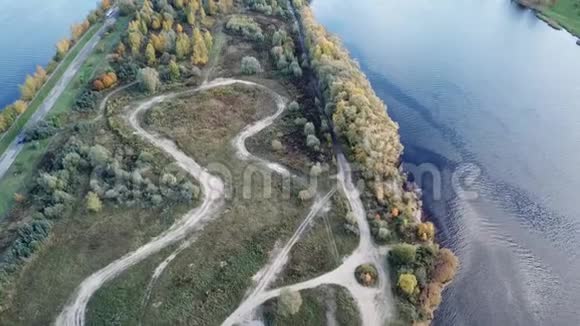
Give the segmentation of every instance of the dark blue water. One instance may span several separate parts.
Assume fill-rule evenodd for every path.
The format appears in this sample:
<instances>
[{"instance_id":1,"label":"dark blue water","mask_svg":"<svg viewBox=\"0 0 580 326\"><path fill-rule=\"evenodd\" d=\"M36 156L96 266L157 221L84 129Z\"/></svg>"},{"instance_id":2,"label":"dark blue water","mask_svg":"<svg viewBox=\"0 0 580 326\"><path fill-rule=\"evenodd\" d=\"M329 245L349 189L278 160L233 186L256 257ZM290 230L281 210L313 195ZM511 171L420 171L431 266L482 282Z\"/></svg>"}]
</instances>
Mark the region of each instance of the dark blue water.
<instances>
[{"instance_id":1,"label":"dark blue water","mask_svg":"<svg viewBox=\"0 0 580 326\"><path fill-rule=\"evenodd\" d=\"M378 93L388 105L389 114L400 124L405 151L404 159L408 168L422 168L439 174L442 180L424 178L426 206L439 228L439 240L458 254L463 266L456 280L444 293L444 303L436 315L436 325L579 325L578 311L580 296L580 202L578 195L580 184L580 49L571 35L551 29L528 11L520 9L508 0L362 0L356 1L316 0L313 5L317 18L331 31L337 34L360 63Z\"/></svg>"},{"instance_id":2,"label":"dark blue water","mask_svg":"<svg viewBox=\"0 0 580 326\"><path fill-rule=\"evenodd\" d=\"M0 54L0 111L6 105L17 99L19 95L18 85L23 82L26 74L34 72L36 65L46 65L55 53L55 43L62 38L70 36L70 26L74 23L81 22L91 9L96 8L96 0L0 0L0 44L2 44Z\"/></svg>"}]
</instances>

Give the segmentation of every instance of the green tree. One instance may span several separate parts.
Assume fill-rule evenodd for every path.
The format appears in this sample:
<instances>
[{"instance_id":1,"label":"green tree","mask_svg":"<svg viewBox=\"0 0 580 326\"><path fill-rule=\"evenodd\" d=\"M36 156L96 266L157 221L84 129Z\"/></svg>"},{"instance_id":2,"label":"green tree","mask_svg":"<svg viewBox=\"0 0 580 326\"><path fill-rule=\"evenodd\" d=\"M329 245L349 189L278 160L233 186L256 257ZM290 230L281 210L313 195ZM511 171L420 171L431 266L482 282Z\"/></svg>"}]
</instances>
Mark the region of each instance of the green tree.
<instances>
[{"instance_id":1,"label":"green tree","mask_svg":"<svg viewBox=\"0 0 580 326\"><path fill-rule=\"evenodd\" d=\"M213 46L213 38L211 34L207 29L203 34L203 37L208 53L210 52Z\"/></svg>"},{"instance_id":2,"label":"green tree","mask_svg":"<svg viewBox=\"0 0 580 326\"><path fill-rule=\"evenodd\" d=\"M172 80L178 80L180 77L180 71L179 67L176 62L172 60L169 64L169 70L170 76Z\"/></svg>"},{"instance_id":3,"label":"green tree","mask_svg":"<svg viewBox=\"0 0 580 326\"><path fill-rule=\"evenodd\" d=\"M404 244L400 244L394 245L389 253L389 261L396 266L408 265L415 262L416 256L416 247L413 245L402 243Z\"/></svg>"},{"instance_id":4,"label":"green tree","mask_svg":"<svg viewBox=\"0 0 580 326\"><path fill-rule=\"evenodd\" d=\"M191 51L191 46L189 38L185 33L179 33L176 40L175 46L175 50L176 56L178 59L182 59L189 55Z\"/></svg>"},{"instance_id":5,"label":"green tree","mask_svg":"<svg viewBox=\"0 0 580 326\"><path fill-rule=\"evenodd\" d=\"M152 93L156 92L160 84L159 76L158 72L154 68L146 67L147 68L140 69L137 75L137 79L145 91Z\"/></svg>"}]
</instances>

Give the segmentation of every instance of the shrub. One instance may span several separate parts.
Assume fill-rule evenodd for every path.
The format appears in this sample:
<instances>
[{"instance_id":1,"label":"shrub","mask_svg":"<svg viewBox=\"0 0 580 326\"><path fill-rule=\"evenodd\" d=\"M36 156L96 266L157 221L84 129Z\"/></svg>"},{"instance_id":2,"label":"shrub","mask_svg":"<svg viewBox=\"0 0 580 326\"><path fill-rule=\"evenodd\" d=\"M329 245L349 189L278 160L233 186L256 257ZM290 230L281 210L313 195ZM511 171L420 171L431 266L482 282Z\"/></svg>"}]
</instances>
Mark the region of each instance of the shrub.
<instances>
[{"instance_id":1,"label":"shrub","mask_svg":"<svg viewBox=\"0 0 580 326\"><path fill-rule=\"evenodd\" d=\"M288 106L288 110L292 112L296 112L300 110L300 106L299 105L296 101L292 101Z\"/></svg>"},{"instance_id":2,"label":"shrub","mask_svg":"<svg viewBox=\"0 0 580 326\"><path fill-rule=\"evenodd\" d=\"M307 119L303 118L304 117L299 117L294 120L295 125L299 126L303 126L308 122Z\"/></svg>"},{"instance_id":3,"label":"shrub","mask_svg":"<svg viewBox=\"0 0 580 326\"><path fill-rule=\"evenodd\" d=\"M272 148L276 151L280 151L284 149L283 145L279 140L275 139L273 140L272 141Z\"/></svg>"},{"instance_id":4,"label":"shrub","mask_svg":"<svg viewBox=\"0 0 580 326\"><path fill-rule=\"evenodd\" d=\"M422 305L425 310L429 311L429 312L438 307L442 300L441 294L442 288L440 284L430 283L424 287L423 291L421 292L420 299Z\"/></svg>"},{"instance_id":5,"label":"shrub","mask_svg":"<svg viewBox=\"0 0 580 326\"><path fill-rule=\"evenodd\" d=\"M459 262L456 256L448 249L444 248L439 251L436 261L434 269L432 275L432 281L440 283L446 283L450 281L454 278L456 272L459 265Z\"/></svg>"},{"instance_id":6,"label":"shrub","mask_svg":"<svg viewBox=\"0 0 580 326\"><path fill-rule=\"evenodd\" d=\"M40 121L36 123L36 124L25 131L25 141L30 142L30 141L39 140L45 139L55 134L59 129L53 125L55 124L48 122L44 121Z\"/></svg>"},{"instance_id":7,"label":"shrub","mask_svg":"<svg viewBox=\"0 0 580 326\"><path fill-rule=\"evenodd\" d=\"M103 165L108 162L109 158L110 158L110 154L108 150L102 146L97 144L89 149L89 158L91 162L92 165L95 166Z\"/></svg>"},{"instance_id":8,"label":"shrub","mask_svg":"<svg viewBox=\"0 0 580 326\"><path fill-rule=\"evenodd\" d=\"M226 29L232 32L242 36L247 39L256 41L261 42L265 39L261 28L251 17L238 15L233 15L229 20L226 25Z\"/></svg>"},{"instance_id":9,"label":"shrub","mask_svg":"<svg viewBox=\"0 0 580 326\"><path fill-rule=\"evenodd\" d=\"M296 78L301 78L303 73L301 68L299 64L295 59L290 65L289 69Z\"/></svg>"},{"instance_id":10,"label":"shrub","mask_svg":"<svg viewBox=\"0 0 580 326\"><path fill-rule=\"evenodd\" d=\"M124 80L133 80L136 76L139 69L139 67L133 61L129 60L124 60L114 65L114 68L119 79Z\"/></svg>"},{"instance_id":11,"label":"shrub","mask_svg":"<svg viewBox=\"0 0 580 326\"><path fill-rule=\"evenodd\" d=\"M96 193L92 192L89 192L86 197L86 207L89 212L91 212L96 213L101 211L102 209L102 203L99 197Z\"/></svg>"},{"instance_id":12,"label":"shrub","mask_svg":"<svg viewBox=\"0 0 580 326\"><path fill-rule=\"evenodd\" d=\"M318 150L320 145L320 141L316 136L312 135L308 135L306 141L307 146L316 150Z\"/></svg>"},{"instance_id":13,"label":"shrub","mask_svg":"<svg viewBox=\"0 0 580 326\"><path fill-rule=\"evenodd\" d=\"M260 63L255 57L247 56L242 58L241 65L241 72L246 75L253 75L262 71Z\"/></svg>"},{"instance_id":14,"label":"shrub","mask_svg":"<svg viewBox=\"0 0 580 326\"><path fill-rule=\"evenodd\" d=\"M377 270L375 266L371 264L364 264L357 267L355 271L355 275L357 280L361 285L366 286L374 286L378 280L379 275Z\"/></svg>"},{"instance_id":15,"label":"shrub","mask_svg":"<svg viewBox=\"0 0 580 326\"><path fill-rule=\"evenodd\" d=\"M154 68L146 67L138 71L137 79L141 85L144 90L150 93L155 93L160 86L159 73Z\"/></svg>"},{"instance_id":16,"label":"shrub","mask_svg":"<svg viewBox=\"0 0 580 326\"><path fill-rule=\"evenodd\" d=\"M397 285L402 291L404 293L409 296L413 294L415 289L417 285L417 280L414 274L404 273L400 275L398 280Z\"/></svg>"},{"instance_id":17,"label":"shrub","mask_svg":"<svg viewBox=\"0 0 580 326\"><path fill-rule=\"evenodd\" d=\"M94 110L97 100L97 96L96 92L92 91L89 89L85 89L81 94L81 95L76 98L75 103L73 108L75 111L82 112L88 112Z\"/></svg>"},{"instance_id":18,"label":"shrub","mask_svg":"<svg viewBox=\"0 0 580 326\"><path fill-rule=\"evenodd\" d=\"M299 192L298 197L299 197L301 201L306 201L312 198L313 196L313 192L308 189L306 189Z\"/></svg>"},{"instance_id":19,"label":"shrub","mask_svg":"<svg viewBox=\"0 0 580 326\"><path fill-rule=\"evenodd\" d=\"M377 239L381 241L386 242L390 240L391 238L391 232L386 228L379 228L377 235Z\"/></svg>"},{"instance_id":20,"label":"shrub","mask_svg":"<svg viewBox=\"0 0 580 326\"><path fill-rule=\"evenodd\" d=\"M314 135L315 133L315 127L313 123L311 122L309 122L304 125L304 134L305 136Z\"/></svg>"},{"instance_id":21,"label":"shrub","mask_svg":"<svg viewBox=\"0 0 580 326\"><path fill-rule=\"evenodd\" d=\"M296 314L300 310L302 303L302 297L298 291L291 291L287 289L281 290L280 296L278 300L278 304L277 308L280 315L284 316L288 316Z\"/></svg>"},{"instance_id":22,"label":"shrub","mask_svg":"<svg viewBox=\"0 0 580 326\"><path fill-rule=\"evenodd\" d=\"M118 6L120 10L121 15L126 16L130 15L131 14L135 11L136 7L134 1L132 0L119 0L118 2Z\"/></svg>"},{"instance_id":23,"label":"shrub","mask_svg":"<svg viewBox=\"0 0 580 326\"><path fill-rule=\"evenodd\" d=\"M416 256L416 247L413 245L403 243L403 244L394 245L389 253L389 261L396 267L407 265L411 264L411 263L415 262Z\"/></svg>"},{"instance_id":24,"label":"shrub","mask_svg":"<svg viewBox=\"0 0 580 326\"><path fill-rule=\"evenodd\" d=\"M310 170L310 176L315 177L319 176L322 172L322 168L320 164L321 163L316 163L318 164L313 165Z\"/></svg>"},{"instance_id":25,"label":"shrub","mask_svg":"<svg viewBox=\"0 0 580 326\"><path fill-rule=\"evenodd\" d=\"M434 238L435 233L435 229L433 223L429 222L425 223L422 223L418 224L417 229L417 236L423 241L432 241Z\"/></svg>"},{"instance_id":26,"label":"shrub","mask_svg":"<svg viewBox=\"0 0 580 326\"><path fill-rule=\"evenodd\" d=\"M345 215L345 219L348 224L353 225L357 225L358 223L357 219L353 212L351 211L350 211Z\"/></svg>"}]
</instances>

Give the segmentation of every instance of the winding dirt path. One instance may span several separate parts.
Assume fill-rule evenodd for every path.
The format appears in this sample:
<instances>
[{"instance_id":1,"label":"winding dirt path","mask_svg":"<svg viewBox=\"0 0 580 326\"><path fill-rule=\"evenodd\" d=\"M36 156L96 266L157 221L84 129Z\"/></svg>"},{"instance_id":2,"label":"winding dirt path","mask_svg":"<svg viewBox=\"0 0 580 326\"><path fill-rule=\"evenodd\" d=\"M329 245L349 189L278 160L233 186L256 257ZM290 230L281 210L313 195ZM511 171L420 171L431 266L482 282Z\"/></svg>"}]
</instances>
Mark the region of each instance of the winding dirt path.
<instances>
[{"instance_id":1,"label":"winding dirt path","mask_svg":"<svg viewBox=\"0 0 580 326\"><path fill-rule=\"evenodd\" d=\"M283 97L267 87L249 81L230 79L216 79L192 90L157 96L140 103L133 111L128 113L127 119L136 134L173 157L179 166L199 181L204 195L203 203L179 219L168 230L136 250L127 254L86 278L77 288L71 298L55 321L58 326L84 326L87 305L92 295L106 283L131 267L172 244L187 240L156 268L151 282L161 275L165 268L183 249L194 241L185 239L194 232L201 230L208 221L217 216L224 203L224 185L221 179L210 174L196 162L180 150L173 141L141 128L138 119L139 115L157 104L180 95L189 94L234 84L243 84L263 89L269 92L276 100L277 110L274 114L248 126L234 139L233 144L237 150L238 157L243 160L255 160L275 172L287 176L291 173L281 165L254 156L245 148L245 141L273 123L283 112L287 102ZM285 288L295 291L312 288L325 284L334 284L343 286L349 290L359 307L364 325L368 326L381 325L390 314L390 299L386 273L383 268L385 255L373 244L359 192L352 183L350 167L343 155L339 153L337 160L339 167L338 179L340 188L347 198L358 222L360 233L360 242L358 248L335 270L308 281L282 288L267 290L267 286L271 283L285 265L289 252L304 232L311 221L326 204L335 190L331 191L323 197L317 197L308 215L291 238L264 271L255 287L231 316L222 325L232 325L250 320L253 311L264 302L279 295ZM366 288L359 285L354 276L354 271L357 266L364 263L374 263L379 270L380 280L378 288Z\"/></svg>"}]
</instances>

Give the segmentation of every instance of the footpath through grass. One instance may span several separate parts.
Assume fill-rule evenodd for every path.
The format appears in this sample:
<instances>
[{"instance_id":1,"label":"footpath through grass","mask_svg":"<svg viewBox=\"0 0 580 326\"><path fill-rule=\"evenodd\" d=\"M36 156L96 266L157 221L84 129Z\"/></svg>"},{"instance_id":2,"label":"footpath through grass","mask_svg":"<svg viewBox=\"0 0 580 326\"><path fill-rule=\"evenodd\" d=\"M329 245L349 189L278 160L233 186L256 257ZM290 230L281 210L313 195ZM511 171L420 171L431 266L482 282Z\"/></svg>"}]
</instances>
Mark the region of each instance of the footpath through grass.
<instances>
[{"instance_id":1,"label":"footpath through grass","mask_svg":"<svg viewBox=\"0 0 580 326\"><path fill-rule=\"evenodd\" d=\"M108 65L106 58L106 53L109 53L121 37L121 33L125 30L128 23L128 18L122 17L117 20L113 33L104 36L93 52L82 65L78 72L56 101L53 108L46 117L49 118L64 115L71 111L77 96L82 92L83 88L88 82L92 78L98 73L107 69ZM0 181L0 221L5 216L12 206L14 202L14 194L23 191L31 181L37 166L47 149L50 139L41 141L37 144L27 144L5 175ZM89 40L99 27L95 25L96 30L90 30L84 35L89 37L85 40ZM56 77L56 70L52 77ZM24 113L28 114L30 108ZM105 49L101 52L99 48ZM18 121L25 121L23 118ZM92 36L87 34L92 32ZM26 116L26 121L30 118ZM49 88L46 93L50 92Z\"/></svg>"},{"instance_id":2,"label":"footpath through grass","mask_svg":"<svg viewBox=\"0 0 580 326\"><path fill-rule=\"evenodd\" d=\"M19 116L19 117L9 129L4 134L0 139L0 155L2 155L13 141L19 134L28 121L37 110L57 83L60 80L64 73L78 54L101 27L103 24L102 22L94 25L88 30L73 48L66 56L58 66L56 70L52 73L46 83L43 85L34 98L29 104L27 110Z\"/></svg>"}]
</instances>

